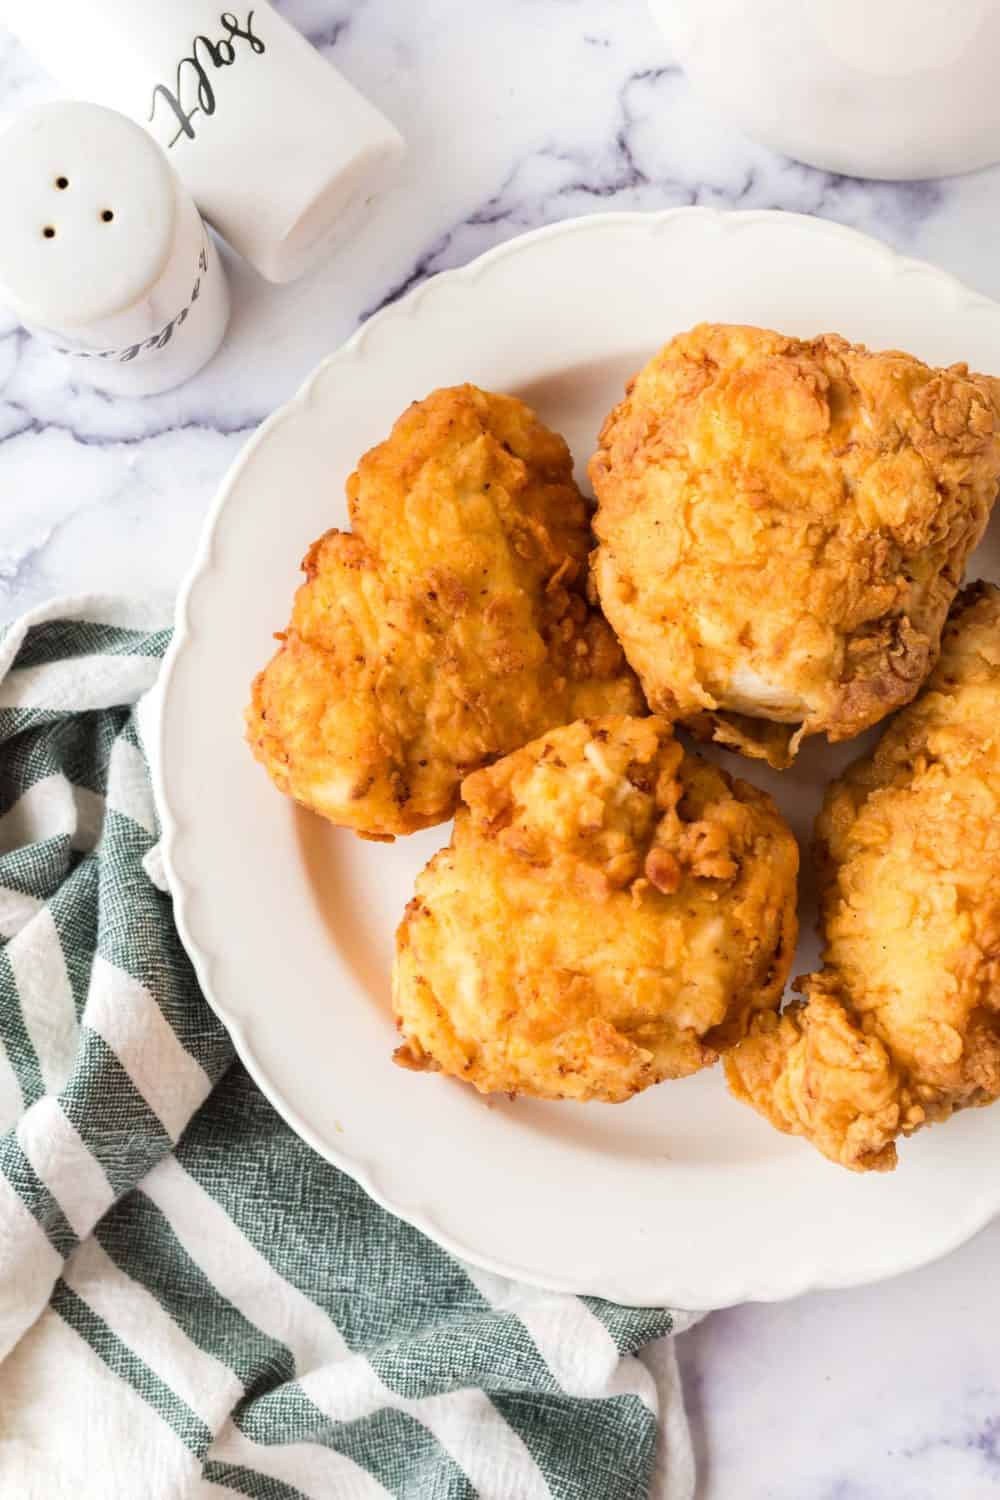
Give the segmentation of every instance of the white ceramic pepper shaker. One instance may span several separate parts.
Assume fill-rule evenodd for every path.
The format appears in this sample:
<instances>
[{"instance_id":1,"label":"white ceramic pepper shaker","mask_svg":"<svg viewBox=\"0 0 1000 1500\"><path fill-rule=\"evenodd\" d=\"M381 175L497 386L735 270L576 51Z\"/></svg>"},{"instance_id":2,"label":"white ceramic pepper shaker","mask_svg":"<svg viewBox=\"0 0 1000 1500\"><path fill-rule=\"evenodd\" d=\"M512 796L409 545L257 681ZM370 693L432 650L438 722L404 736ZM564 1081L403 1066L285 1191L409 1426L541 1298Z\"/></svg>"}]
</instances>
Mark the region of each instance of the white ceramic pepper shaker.
<instances>
[{"instance_id":1,"label":"white ceramic pepper shaker","mask_svg":"<svg viewBox=\"0 0 1000 1500\"><path fill-rule=\"evenodd\" d=\"M160 143L205 216L222 235L270 281L292 280L327 257L334 242L349 232L404 150L400 134L265 0L233 9L205 0L0 0L0 18L71 93L120 110L145 127Z\"/></svg>"},{"instance_id":2,"label":"white ceramic pepper shaker","mask_svg":"<svg viewBox=\"0 0 1000 1500\"><path fill-rule=\"evenodd\" d=\"M111 110L87 103L58 101L26 111L0 138L0 296L29 330L70 358L88 383L115 393L145 395L165 390L189 378L214 354L225 332L229 310L228 288L217 251L190 197L157 144L132 121Z\"/></svg>"}]
</instances>

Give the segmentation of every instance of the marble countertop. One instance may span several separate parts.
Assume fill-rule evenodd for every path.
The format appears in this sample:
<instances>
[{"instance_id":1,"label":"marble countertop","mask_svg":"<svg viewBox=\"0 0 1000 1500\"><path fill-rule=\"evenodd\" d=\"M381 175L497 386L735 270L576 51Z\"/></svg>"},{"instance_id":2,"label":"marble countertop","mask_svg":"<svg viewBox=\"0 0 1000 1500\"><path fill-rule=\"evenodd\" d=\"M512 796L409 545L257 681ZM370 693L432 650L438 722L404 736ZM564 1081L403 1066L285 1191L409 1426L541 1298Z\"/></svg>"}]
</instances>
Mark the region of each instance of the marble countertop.
<instances>
[{"instance_id":1,"label":"marble countertop","mask_svg":"<svg viewBox=\"0 0 1000 1500\"><path fill-rule=\"evenodd\" d=\"M982 291L1000 298L1000 261L995 242L1000 169L946 182L892 184L839 178L800 166L751 143L699 104L639 0L495 0L488 8L456 0L287 0L285 12L402 130L410 145L409 169L354 243L310 279L279 290L230 259L235 308L228 343L207 371L179 391L141 402L107 398L76 384L64 365L0 316L0 620L52 595L95 589L172 593L188 564L209 499L244 438L364 316L419 280L531 227L580 213L694 203L801 211L843 222L948 268ZM972 1500L1000 1489L1000 1363L996 1355L1000 1292L991 1256L1000 1251L1000 1224L945 1261L882 1286L715 1314L679 1340L686 1392L700 1465L699 1500ZM0 31L0 113L11 113L53 91L19 47Z\"/></svg>"}]
</instances>

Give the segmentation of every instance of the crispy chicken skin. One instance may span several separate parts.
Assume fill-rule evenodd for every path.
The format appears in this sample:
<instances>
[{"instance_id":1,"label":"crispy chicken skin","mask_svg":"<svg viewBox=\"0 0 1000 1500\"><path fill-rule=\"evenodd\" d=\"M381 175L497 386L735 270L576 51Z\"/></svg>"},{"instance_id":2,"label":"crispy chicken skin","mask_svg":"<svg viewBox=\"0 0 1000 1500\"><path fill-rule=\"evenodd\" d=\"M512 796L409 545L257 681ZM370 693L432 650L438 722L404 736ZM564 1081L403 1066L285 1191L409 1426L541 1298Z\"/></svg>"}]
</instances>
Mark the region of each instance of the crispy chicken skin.
<instances>
[{"instance_id":1,"label":"crispy chicken skin","mask_svg":"<svg viewBox=\"0 0 1000 1500\"><path fill-rule=\"evenodd\" d=\"M982 536L1000 479L1000 383L957 365L938 371L901 352L874 353L831 334L805 342L751 326L702 325L670 341L631 382L625 400L608 416L589 470L598 498L593 575L603 608L641 680L653 711L684 718L698 731L778 767L790 765L802 736L823 732L831 741L849 739L913 698L936 660L941 629L971 550Z\"/></svg>"},{"instance_id":2,"label":"crispy chicken skin","mask_svg":"<svg viewBox=\"0 0 1000 1500\"><path fill-rule=\"evenodd\" d=\"M754 1022L751 1035L725 1061L730 1088L784 1131L807 1136L829 1159L855 1170L889 1170L897 1161L894 1141L965 1106L990 1103L1000 1095L1000 591L979 584L963 593L945 631L941 659L924 693L889 726L873 758L858 761L828 793L817 827L824 892L825 968L798 983L806 1002Z\"/></svg>"},{"instance_id":3,"label":"crispy chicken skin","mask_svg":"<svg viewBox=\"0 0 1000 1500\"><path fill-rule=\"evenodd\" d=\"M438 390L403 413L387 441L364 455L347 485L352 532L329 531L313 545L302 564L306 574L277 654L254 682L247 722L248 743L279 789L333 822L385 840L450 818L463 776L555 725L585 714L644 712L642 696L607 623L584 599L590 535L586 505L575 484L567 445L518 400L465 386Z\"/></svg>"},{"instance_id":4,"label":"crispy chicken skin","mask_svg":"<svg viewBox=\"0 0 1000 1500\"><path fill-rule=\"evenodd\" d=\"M403 1039L395 1060L408 1068L442 1070L487 1092L523 1093L551 1099L622 1101L652 1084L696 1072L745 1033L752 1013L779 1005L796 940L797 844L769 797L683 750L663 718L607 716L559 727L464 781L452 842L423 870L397 936L393 1007Z\"/></svg>"}]
</instances>

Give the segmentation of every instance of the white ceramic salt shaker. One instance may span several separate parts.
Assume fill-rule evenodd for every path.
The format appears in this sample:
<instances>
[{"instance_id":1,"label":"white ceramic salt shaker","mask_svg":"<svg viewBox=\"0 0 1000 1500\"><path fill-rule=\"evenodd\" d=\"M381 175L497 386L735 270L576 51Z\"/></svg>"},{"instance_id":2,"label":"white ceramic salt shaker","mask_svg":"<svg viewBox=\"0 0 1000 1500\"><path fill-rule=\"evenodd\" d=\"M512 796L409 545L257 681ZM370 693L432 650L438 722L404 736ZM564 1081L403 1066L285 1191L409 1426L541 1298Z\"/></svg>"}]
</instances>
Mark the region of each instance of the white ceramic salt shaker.
<instances>
[{"instance_id":1,"label":"white ceramic salt shaker","mask_svg":"<svg viewBox=\"0 0 1000 1500\"><path fill-rule=\"evenodd\" d=\"M246 5L195 0L0 0L0 18L73 94L119 109L144 126L158 141L211 224L270 281L286 282L314 267L351 230L404 151L399 133L265 0Z\"/></svg>"},{"instance_id":2,"label":"white ceramic salt shaker","mask_svg":"<svg viewBox=\"0 0 1000 1500\"><path fill-rule=\"evenodd\" d=\"M55 101L25 112L0 137L0 297L31 332L69 358L89 384L117 393L147 395L175 386L193 375L215 352L225 332L229 310L228 288L217 251L193 203L159 146L132 121L109 109L83 102Z\"/></svg>"}]
</instances>

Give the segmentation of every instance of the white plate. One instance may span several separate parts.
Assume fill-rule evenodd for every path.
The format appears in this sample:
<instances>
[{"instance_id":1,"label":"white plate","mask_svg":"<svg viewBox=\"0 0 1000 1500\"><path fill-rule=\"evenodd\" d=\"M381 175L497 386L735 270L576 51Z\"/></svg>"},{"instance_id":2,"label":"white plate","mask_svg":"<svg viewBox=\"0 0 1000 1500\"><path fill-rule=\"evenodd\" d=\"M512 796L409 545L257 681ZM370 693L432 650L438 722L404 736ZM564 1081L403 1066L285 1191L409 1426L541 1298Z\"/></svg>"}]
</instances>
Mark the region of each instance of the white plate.
<instances>
[{"instance_id":1,"label":"white plate","mask_svg":"<svg viewBox=\"0 0 1000 1500\"><path fill-rule=\"evenodd\" d=\"M465 269L439 276L369 322L253 438L223 484L183 597L166 679L158 787L178 924L205 991L259 1085L295 1131L388 1207L466 1260L548 1287L638 1303L703 1309L874 1280L922 1264L962 1243L1000 1208L1000 1109L969 1112L903 1146L896 1174L855 1176L830 1165L802 1141L782 1136L728 1096L720 1069L652 1089L623 1106L487 1100L455 1081L407 1073L394 1066L388 986L393 934L419 868L449 835L442 827L386 847L363 842L299 811L276 793L243 744L241 717L251 678L272 650L271 633L285 623L306 544L332 524L348 525L342 486L360 452L384 437L400 410L436 386L464 381L521 395L569 440L582 474L602 417L634 370L670 335L702 319L756 323L803 335L834 330L877 347L903 347L938 365L960 360L1000 373L1000 306L856 233L797 215L683 209L656 215L608 215L564 223L504 245ZM742 761L738 769L775 793L804 840L825 781L858 751L810 743L794 770L779 776ZM977 570L1000 578L996 542ZM815 961L815 943L803 942L794 974ZM815 909L806 878L802 916L808 933Z\"/></svg>"}]
</instances>

